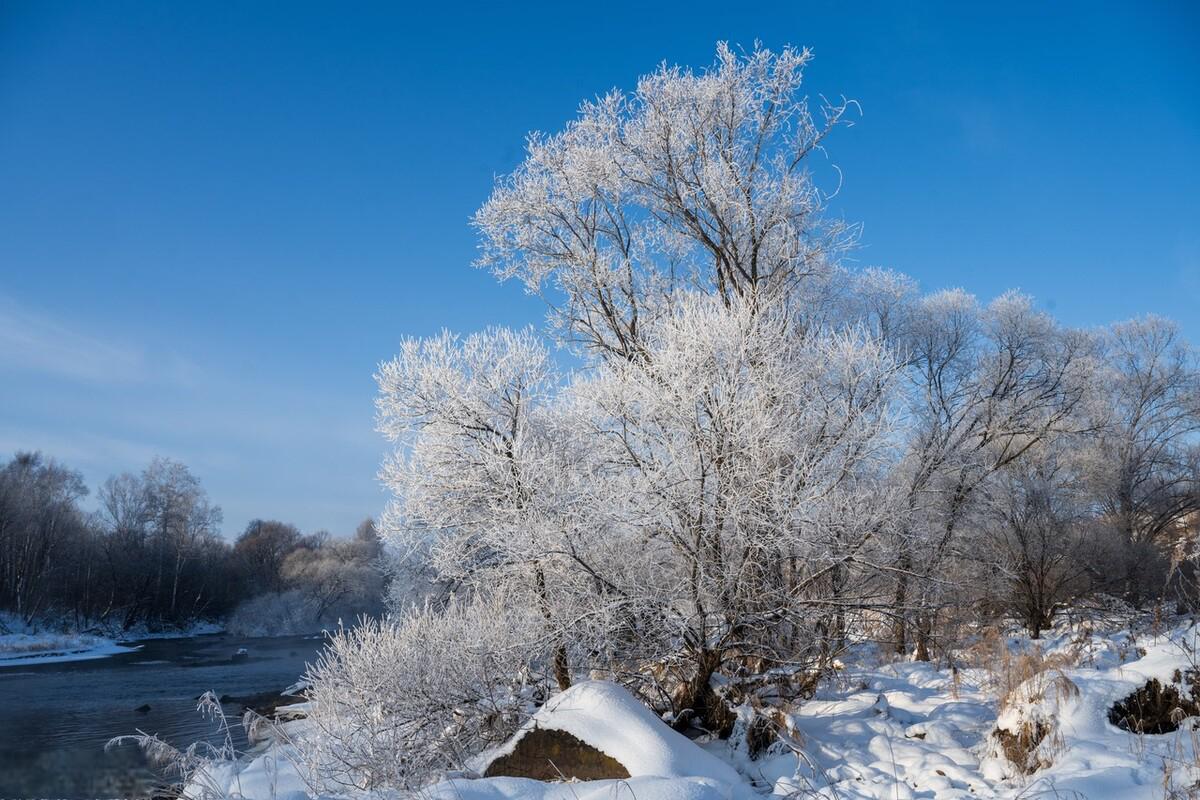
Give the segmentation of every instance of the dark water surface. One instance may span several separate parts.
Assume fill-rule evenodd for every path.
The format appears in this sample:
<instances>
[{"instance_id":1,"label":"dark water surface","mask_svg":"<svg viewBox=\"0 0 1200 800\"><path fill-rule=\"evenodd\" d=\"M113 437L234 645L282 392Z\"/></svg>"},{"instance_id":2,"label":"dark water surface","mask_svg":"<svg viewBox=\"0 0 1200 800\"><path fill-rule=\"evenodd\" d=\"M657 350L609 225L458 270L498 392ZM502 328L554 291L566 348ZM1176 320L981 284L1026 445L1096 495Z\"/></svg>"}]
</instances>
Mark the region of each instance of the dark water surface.
<instances>
[{"instance_id":1,"label":"dark water surface","mask_svg":"<svg viewBox=\"0 0 1200 800\"><path fill-rule=\"evenodd\" d=\"M283 689L296 681L324 644L320 637L243 638L223 633L186 638L146 640L136 652L87 661L37 665L27 664L0 668L0 798L92 798L145 797L160 781L135 745L125 745L106 753L103 746L108 739L140 729L181 747L201 739L221 742L214 723L195 711L197 696L209 689L220 695L242 696ZM225 705L239 750L247 746L240 722L240 705ZM250 658L234 662L231 658L240 646L248 649ZM145 713L135 710L146 703L152 708Z\"/></svg>"}]
</instances>

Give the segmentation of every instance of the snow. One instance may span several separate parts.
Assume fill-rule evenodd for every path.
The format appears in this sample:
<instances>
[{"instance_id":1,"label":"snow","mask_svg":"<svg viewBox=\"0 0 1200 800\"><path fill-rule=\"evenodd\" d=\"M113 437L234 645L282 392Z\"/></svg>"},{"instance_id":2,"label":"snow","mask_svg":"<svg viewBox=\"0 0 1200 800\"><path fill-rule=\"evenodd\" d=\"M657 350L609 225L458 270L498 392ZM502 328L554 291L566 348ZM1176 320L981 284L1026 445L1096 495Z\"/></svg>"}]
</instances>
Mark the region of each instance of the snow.
<instances>
[{"instance_id":1,"label":"snow","mask_svg":"<svg viewBox=\"0 0 1200 800\"><path fill-rule=\"evenodd\" d=\"M219 623L207 621L200 621L183 628L157 631L150 631L142 625L120 631L120 640L138 640L188 638L196 636L221 633L225 632L225 627Z\"/></svg>"},{"instance_id":2,"label":"snow","mask_svg":"<svg viewBox=\"0 0 1200 800\"><path fill-rule=\"evenodd\" d=\"M572 735L611 757L623 765L632 777L700 777L728 786L742 783L734 769L668 726L649 709L621 686L604 681L587 681L575 685L550 699L504 747L484 754L477 765L479 773L494 759L511 751L524 735L535 728L563 731Z\"/></svg>"},{"instance_id":3,"label":"snow","mask_svg":"<svg viewBox=\"0 0 1200 800\"><path fill-rule=\"evenodd\" d=\"M137 651L139 647L119 644L110 639L88 634L14 633L0 635L0 668L6 667L88 660Z\"/></svg>"},{"instance_id":4,"label":"snow","mask_svg":"<svg viewBox=\"0 0 1200 800\"><path fill-rule=\"evenodd\" d=\"M728 797L729 787L713 780L699 777L670 778L650 776L640 776L622 780L607 780L572 783L548 783L522 778L453 779L442 782L424 791L422 795L430 800L724 800Z\"/></svg>"},{"instance_id":5,"label":"snow","mask_svg":"<svg viewBox=\"0 0 1200 800\"><path fill-rule=\"evenodd\" d=\"M816 797L869 798L926 797L949 798L983 796L984 779L978 773L979 759L976 754L995 714L988 696L976 687L956 686L951 676L926 663L899 663L843 676L850 688L826 690L789 717L803 748L800 759L790 753L759 765L755 778L770 783L776 795L811 790Z\"/></svg>"},{"instance_id":6,"label":"snow","mask_svg":"<svg viewBox=\"0 0 1200 800\"><path fill-rule=\"evenodd\" d=\"M222 627L212 622L198 622L186 628L164 631L150 631L142 627L119 631L108 630L99 625L93 629L99 632L74 632L62 624L26 624L15 615L0 612L0 630L9 632L0 633L0 668L98 659L137 651L142 647L131 642L151 639L182 638L220 632Z\"/></svg>"},{"instance_id":7,"label":"snow","mask_svg":"<svg viewBox=\"0 0 1200 800\"><path fill-rule=\"evenodd\" d=\"M272 744L243 762L229 762L207 766L193 775L181 794L190 800L210 800L215 797L224 798L240 797L246 800L302 800L311 796L311 790L298 768L290 745Z\"/></svg>"},{"instance_id":8,"label":"snow","mask_svg":"<svg viewBox=\"0 0 1200 800\"><path fill-rule=\"evenodd\" d=\"M1193 667L1198 630L1184 623L1173 630L1137 639L1128 631L1093 632L1068 625L1039 645L1048 657L1070 652L1079 664L1044 673L1017 687L1016 698L1002 710L988 669L964 667L956 672L916 661L879 665L877 656L863 658L788 717L802 747L798 758L790 752L739 765L751 781L778 796L798 792L805 797L886 800L910 798L1000 798L1055 797L1091 800L1132 800L1164 797L1164 782L1177 789L1200 781L1200 744L1186 724L1173 734L1139 735L1118 729L1108 721L1108 709L1152 678L1168 681L1175 670ZM1026 777L1006 760L991 733L998 726L1014 730L1024 719L1042 719L1053 726L1040 747L1049 765ZM1030 641L1017 638L1007 642L1014 651L1033 649Z\"/></svg>"},{"instance_id":9,"label":"snow","mask_svg":"<svg viewBox=\"0 0 1200 800\"><path fill-rule=\"evenodd\" d=\"M1005 703L999 699L996 664L967 665L965 654L958 670L905 660L890 662L870 645L853 649L835 676L787 716L788 744L778 743L757 760L750 760L734 740L695 743L671 729L622 687L600 681L583 682L551 698L507 745L479 756L468 774L447 776L419 793L431 800L620 800L628 791L630 800L746 800L754 795L835 800L946 800L1051 797L1091 800L1148 800L1200 782L1200 738L1187 720L1175 734L1139 735L1118 729L1107 721L1110 707L1151 679L1169 680L1175 670L1192 668L1200 641L1199 629L1182 622L1162 632L1119 630L1095 632L1086 626L1063 624L1038 644L1016 635L1004 641L1010 652L1032 652L1035 647L1059 665L1019 685ZM547 783L521 778L478 778L478 773L535 727L566 731L621 762L632 776L626 780ZM281 740L236 766L222 765L205 777L250 800L297 797L308 790L289 754L292 745ZM997 726L1013 728L1028 719L1043 719L1053 726L1039 750L1049 765L1026 777L1003 757L993 733ZM307 734L302 720L284 724L290 741Z\"/></svg>"}]
</instances>

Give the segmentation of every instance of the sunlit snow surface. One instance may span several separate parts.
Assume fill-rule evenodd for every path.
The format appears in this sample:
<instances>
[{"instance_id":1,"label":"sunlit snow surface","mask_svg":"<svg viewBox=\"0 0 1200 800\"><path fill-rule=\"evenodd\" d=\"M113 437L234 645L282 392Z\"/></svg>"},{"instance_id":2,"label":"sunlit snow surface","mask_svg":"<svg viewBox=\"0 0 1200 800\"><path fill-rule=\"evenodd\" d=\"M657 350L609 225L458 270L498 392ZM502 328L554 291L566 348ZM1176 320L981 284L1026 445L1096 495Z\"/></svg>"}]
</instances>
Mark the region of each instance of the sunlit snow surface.
<instances>
[{"instance_id":1,"label":"sunlit snow surface","mask_svg":"<svg viewBox=\"0 0 1200 800\"><path fill-rule=\"evenodd\" d=\"M1046 654L1073 652L1079 664L1063 671L1078 692L1041 691L1042 685L1027 687L1001 714L990 670L963 665L956 673L947 667L907 661L883 663L874 647L852 651L839 673L788 718L799 753L777 745L773 752L753 762L729 742L711 742L700 747L674 732L617 686L586 682L551 700L539 714L539 724L568 731L626 764L630 780L552 783L512 778L452 778L428 787L420 794L432 800L727 800L773 795L805 798L895 800L909 798L1065 798L1091 800L1131 800L1164 797L1165 763L1174 787L1190 786L1200 779L1193 735L1186 721L1178 733L1143 737L1116 729L1107 721L1108 708L1153 677L1168 680L1175 670L1192 667L1197 629L1182 624L1162 633L1097 632L1064 624L1036 645ZM282 745L220 775L218 783L235 785L248 800L301 795L307 790ZM991 735L997 724L1012 725L1032 716L1052 721L1056 732L1043 743L1049 766L1025 777L1002 757ZM1034 647L1027 639L1012 637L1006 643L1014 653ZM304 736L300 721L288 733Z\"/></svg>"}]
</instances>

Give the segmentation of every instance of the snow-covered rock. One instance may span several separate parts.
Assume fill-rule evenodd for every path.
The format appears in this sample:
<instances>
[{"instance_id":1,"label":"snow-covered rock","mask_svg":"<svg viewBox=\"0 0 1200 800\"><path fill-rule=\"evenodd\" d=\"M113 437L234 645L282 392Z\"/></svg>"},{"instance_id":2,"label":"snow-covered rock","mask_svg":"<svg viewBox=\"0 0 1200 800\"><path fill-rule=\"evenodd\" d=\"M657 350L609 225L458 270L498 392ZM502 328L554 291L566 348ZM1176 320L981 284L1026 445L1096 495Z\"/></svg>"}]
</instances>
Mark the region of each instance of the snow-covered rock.
<instances>
[{"instance_id":1,"label":"snow-covered rock","mask_svg":"<svg viewBox=\"0 0 1200 800\"><path fill-rule=\"evenodd\" d=\"M512 753L531 731L542 729L565 732L613 759L626 769L630 777L701 778L729 786L741 783L739 775L731 766L708 753L666 724L621 686L609 682L590 681L577 684L550 699L504 746L485 753L473 766L482 775L497 759Z\"/></svg>"}]
</instances>

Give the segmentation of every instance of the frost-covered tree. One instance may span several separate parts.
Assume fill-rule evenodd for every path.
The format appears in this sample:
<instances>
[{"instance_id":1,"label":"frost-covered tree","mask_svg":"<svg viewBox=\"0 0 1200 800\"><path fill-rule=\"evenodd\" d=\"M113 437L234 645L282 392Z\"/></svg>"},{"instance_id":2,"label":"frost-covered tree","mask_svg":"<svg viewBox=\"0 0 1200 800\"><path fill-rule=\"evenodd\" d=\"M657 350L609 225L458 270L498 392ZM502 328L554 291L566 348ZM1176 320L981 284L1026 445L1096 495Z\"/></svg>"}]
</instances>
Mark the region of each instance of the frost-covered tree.
<instances>
[{"instance_id":1,"label":"frost-covered tree","mask_svg":"<svg viewBox=\"0 0 1200 800\"><path fill-rule=\"evenodd\" d=\"M213 505L197 477L182 463L157 456L143 472L141 478L145 499L150 540L155 551L155 594L165 606L164 615L173 621L193 611L180 608L191 601L179 591L183 581L185 569L191 561L199 557L208 543L218 537L222 513L218 506Z\"/></svg>"},{"instance_id":2,"label":"frost-covered tree","mask_svg":"<svg viewBox=\"0 0 1200 800\"><path fill-rule=\"evenodd\" d=\"M578 117L557 135L530 135L526 158L514 173L501 181L474 219L484 244L479 263L505 279L516 278L551 302L551 323L559 335L598 357L632 358L641 352L647 326L669 311L673 294L682 287L712 293L726 303L811 290L831 267L831 257L852 239L850 228L823 216L823 196L810 175L809 162L829 131L844 118L849 104L825 105L815 118L799 88L810 51L787 48L778 53L759 48L742 55L721 43L715 64L703 72L666 66L640 79L632 95L616 91L582 105Z\"/></svg>"},{"instance_id":3,"label":"frost-covered tree","mask_svg":"<svg viewBox=\"0 0 1200 800\"><path fill-rule=\"evenodd\" d=\"M0 468L0 607L14 612L26 625L48 610L56 580L55 567L69 560L84 525L84 518L76 504L87 492L80 474L38 453L20 453Z\"/></svg>"},{"instance_id":4,"label":"frost-covered tree","mask_svg":"<svg viewBox=\"0 0 1200 800\"><path fill-rule=\"evenodd\" d=\"M386 536L403 553L419 553L430 560L439 579L454 586L505 585L513 594L520 588L546 618L548 637L555 626L537 517L540 489L549 463L543 458L551 445L542 434L539 415L555 380L547 350L532 332L497 329L460 339L447 333L430 339L405 341L398 357L380 367L379 427L398 447L395 456L385 466L381 475L397 497L383 518ZM552 669L561 688L571 685L566 650L560 644L557 648Z\"/></svg>"},{"instance_id":5,"label":"frost-covered tree","mask_svg":"<svg viewBox=\"0 0 1200 800\"><path fill-rule=\"evenodd\" d=\"M1051 625L1060 609L1084 595L1102 579L1098 568L1104 544L1095 538L1095 523L1086 486L1086 459L1079 457L1083 436L1054 436L1032 448L1023 459L1013 463L999 473L986 490L978 520L979 530L969 533L977 568L973 576L980 586L992 584L1001 610L1017 615L1035 640Z\"/></svg>"},{"instance_id":6,"label":"frost-covered tree","mask_svg":"<svg viewBox=\"0 0 1200 800\"><path fill-rule=\"evenodd\" d=\"M907 452L893 476L907 500L902 508L897 539L894 638L898 652L907 650L909 621L916 620L918 657L927 658L938 585L926 579L939 573L958 542L958 534L978 490L994 475L1051 436L1087 425L1077 415L1088 388L1092 365L1090 339L1085 334L1060 328L1047 314L1035 310L1028 298L1011 292L982 307L974 297L956 289L917 299L898 329L896 345L908 360ZM909 590L914 576L923 581L916 599Z\"/></svg>"},{"instance_id":7,"label":"frost-covered tree","mask_svg":"<svg viewBox=\"0 0 1200 800\"><path fill-rule=\"evenodd\" d=\"M293 525L273 520L255 519L248 523L244 531L236 540L233 548L234 556L241 564L245 572L245 579L253 582L259 591L280 592L283 588L283 564L288 555L301 544L302 533Z\"/></svg>"},{"instance_id":8,"label":"frost-covered tree","mask_svg":"<svg viewBox=\"0 0 1200 800\"><path fill-rule=\"evenodd\" d=\"M853 229L822 214L824 197L810 174L810 159L850 104L825 105L814 115L800 89L809 51L756 49L742 55L721 44L714 65L702 72L664 67L640 80L633 94L614 92L582 106L578 117L556 136L531 135L524 162L499 185L474 219L484 241L480 263L503 279L516 278L549 301L552 332L586 359L569 401L591 406L580 425L591 436L557 436L580 444L552 476L587 475L553 505L572 512L542 515L544 533L605 530L606 552L583 556L587 536L556 543L608 598L622 578L602 575L597 564L623 564L611 551L635 530L658 544L675 541L666 575L676 582L637 580L639 603L623 598L621 622L654 620L665 629L653 641L687 641L694 703L733 641L746 649L749 609L783 628L790 621L805 551L822 537L864 538L853 522L822 520L816 499L832 507L849 492L873 455L868 420L880 426L892 367L869 333L844 327L836 256L853 239ZM779 542L763 543L771 526L796 513L808 514L807 525L787 521ZM836 353L850 372L837 376L813 368ZM764 476L751 478L753 459L774 459ZM833 401L837 379L860 393ZM843 581L845 564L829 564L828 580ZM607 493L591 511L578 497ZM784 458L777 450L785 440L798 449ZM612 454L614 430L624 451ZM773 552L785 561L760 565ZM778 574L772 586L761 582L770 571ZM698 537L707 547L684 546ZM633 614L639 604L657 610ZM803 526L804 546L793 541Z\"/></svg>"},{"instance_id":9,"label":"frost-covered tree","mask_svg":"<svg viewBox=\"0 0 1200 800\"><path fill-rule=\"evenodd\" d=\"M806 331L785 306L755 306L738 300L728 307L717 297L691 294L677 299L675 312L646 332L646 358L610 362L571 388L578 412L593 441L584 490L595 494L596 527L628 540L630 553L640 553L640 570L609 581L636 581L636 586L617 587L642 605L640 616L658 621L657 658L685 656L680 704L702 715L709 711L709 681L730 657L756 657L784 665L811 660L812 630L828 606L845 598L828 590L830 577L869 555L865 548L889 511L886 495L876 492L876 479L890 452L892 386L897 366L885 349L861 332Z\"/></svg>"},{"instance_id":10,"label":"frost-covered tree","mask_svg":"<svg viewBox=\"0 0 1200 800\"><path fill-rule=\"evenodd\" d=\"M1107 527L1117 535L1125 551L1124 590L1135 602L1143 591L1155 591L1160 587L1139 585L1139 566L1158 551L1165 551L1168 558L1187 553L1191 543L1182 539L1184 521L1200 511L1200 355L1182 339L1175 323L1157 317L1149 317L1112 326L1104 340L1104 367L1097 387L1101 404L1099 434L1092 439L1091 485Z\"/></svg>"}]
</instances>

